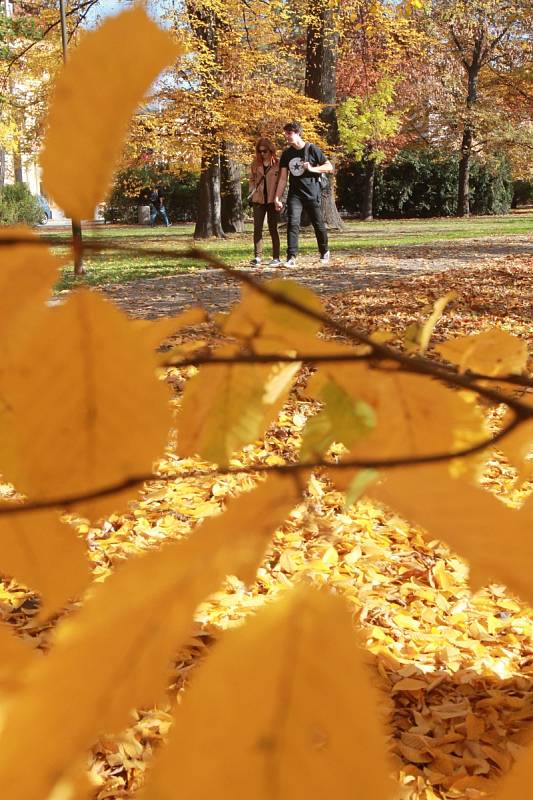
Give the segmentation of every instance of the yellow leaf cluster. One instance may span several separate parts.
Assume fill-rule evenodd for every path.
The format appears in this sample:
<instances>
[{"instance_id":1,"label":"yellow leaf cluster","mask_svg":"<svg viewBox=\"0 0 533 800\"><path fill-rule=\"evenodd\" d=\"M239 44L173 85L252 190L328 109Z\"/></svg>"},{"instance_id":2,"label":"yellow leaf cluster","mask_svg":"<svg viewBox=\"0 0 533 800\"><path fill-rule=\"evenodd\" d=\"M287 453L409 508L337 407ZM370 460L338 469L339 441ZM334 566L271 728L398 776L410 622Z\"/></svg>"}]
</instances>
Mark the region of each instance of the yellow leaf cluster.
<instances>
[{"instance_id":1,"label":"yellow leaf cluster","mask_svg":"<svg viewBox=\"0 0 533 800\"><path fill-rule=\"evenodd\" d=\"M0 627L2 725L0 732L0 783L16 800L61 800L90 797L83 756L99 735L119 733L133 710L159 702L168 687L171 664L211 604L222 603L224 581L242 596L257 575L257 595L271 592L263 559L270 543L269 564L286 587L296 578L319 585L332 573L334 590L353 600L376 651L394 629L393 655L429 634L440 643L432 663L456 664L460 640L447 641L439 628L439 614L469 620L464 598L450 602L466 568L445 558L438 542L430 556L417 531L419 550L405 557L401 519L390 537L382 533L384 513L378 505L362 517L348 548L339 531L354 523L301 463L286 464L287 453L261 451L266 465L283 466L261 482L248 476L247 492L221 480L189 491L186 483L159 520L148 552L134 552L116 569L101 570L91 584L87 543L59 517L58 507L82 509L92 516L114 509L150 473L172 437L173 414L154 348L163 337L206 319L199 308L156 323L133 322L95 292L82 288L55 305L46 304L60 263L26 231L5 232L0 253L0 471L27 499L31 507L14 507L12 497L0 510L0 571L43 599L34 627L75 599L81 604L57 622L46 655L38 658L7 626ZM372 674L343 601L332 593L300 586L227 635L199 670L176 709L169 741L157 757L143 793L146 800L170 800L174 797L349 798L357 796L388 800L394 792L377 677L388 686L397 711L425 698L391 749L411 765L406 782L428 767L452 792L484 790L490 760L503 770L510 766L510 754L487 741L483 709L501 701L498 692L483 705L467 697L431 705L429 696L445 678L414 667L380 662ZM527 565L532 561L533 497L511 510L473 481L473 470L461 464L401 467L393 461L451 455L486 438L485 418L472 392L457 392L426 375L400 370L390 349L390 362L373 356L368 345L358 348L323 340L320 298L293 282L274 281L248 288L220 328L232 340L212 352L228 362L204 366L186 383L177 419L177 454L247 469L245 446L254 446L289 398L306 353L318 363L306 389L307 404L292 411L294 462L330 454L328 472L355 497L363 491L467 557L474 588L496 579L533 604ZM137 5L86 36L58 82L43 159L48 187L65 209L77 219L89 214L107 186L129 116L159 70L178 50ZM442 344L438 352L461 369L498 377L525 371L525 343L498 330ZM505 597L469 627L474 652L482 652L481 638L500 632L507 611L521 607ZM374 587L387 579L375 569L364 587L361 562L398 561L395 601L382 609ZM523 473L532 426L517 428L504 447ZM337 480L335 459L392 461L383 472L346 470ZM423 351L451 294L436 302L431 317L417 334L417 347ZM501 795L503 799L527 794L527 757ZM335 522L323 538L309 509L335 505ZM413 576L423 572L427 584L415 599L423 613L413 615ZM106 550L89 525L82 526L90 546ZM358 356L352 363L329 361L334 355ZM507 697L506 702L522 711L522 698ZM270 363L253 363L253 355L268 355ZM458 731L444 731L443 720L452 720ZM257 596L248 599L248 610L259 607ZM158 504L157 486L146 503ZM139 742L122 746L136 755ZM183 516L192 522L188 529L178 527ZM243 354L251 363L230 363ZM445 746L436 752L436 733Z\"/></svg>"},{"instance_id":2,"label":"yellow leaf cluster","mask_svg":"<svg viewBox=\"0 0 533 800\"><path fill-rule=\"evenodd\" d=\"M80 44L73 52L68 67L59 76L49 114L47 135L42 155L43 179L49 193L70 217L79 220L92 216L96 205L105 195L122 148L124 136L132 114L160 70L171 62L181 52L170 36L151 22L139 3L132 8L107 20L98 30L85 33Z\"/></svg>"},{"instance_id":3,"label":"yellow leaf cluster","mask_svg":"<svg viewBox=\"0 0 533 800\"><path fill-rule=\"evenodd\" d=\"M157 759L143 797L147 800L170 800L178 794L207 800L223 790L225 795L244 800L251 795L258 798L352 798L355 790L360 796L386 800L391 797L393 787L379 707L380 697L372 685L362 649L358 648L350 618L339 598L302 588L261 612L241 629L230 632L205 664L175 716L175 723L168 745Z\"/></svg>"}]
</instances>

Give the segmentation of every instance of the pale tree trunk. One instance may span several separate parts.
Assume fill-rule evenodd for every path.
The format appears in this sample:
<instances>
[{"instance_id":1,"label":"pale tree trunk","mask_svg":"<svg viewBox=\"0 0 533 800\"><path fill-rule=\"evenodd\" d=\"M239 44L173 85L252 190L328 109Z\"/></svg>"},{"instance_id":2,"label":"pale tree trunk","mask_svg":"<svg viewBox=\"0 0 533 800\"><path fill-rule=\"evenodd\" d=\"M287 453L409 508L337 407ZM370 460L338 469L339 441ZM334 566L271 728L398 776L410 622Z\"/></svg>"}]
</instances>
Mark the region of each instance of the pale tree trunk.
<instances>
[{"instance_id":1,"label":"pale tree trunk","mask_svg":"<svg viewBox=\"0 0 533 800\"><path fill-rule=\"evenodd\" d=\"M225 238L221 221L220 171L220 157L216 154L208 153L203 154L198 195L198 211L194 234L195 239L215 237Z\"/></svg>"},{"instance_id":2,"label":"pale tree trunk","mask_svg":"<svg viewBox=\"0 0 533 800\"><path fill-rule=\"evenodd\" d=\"M334 14L332 8L312 8L312 19L307 28L306 66L305 77L305 95L318 101L324 105L320 116L325 126L328 144L334 147L338 144L338 128L335 108L336 98L336 74L337 36L334 30ZM322 208L325 222L329 228L341 230L344 226L336 206L335 197L335 175L328 175L329 191L322 193Z\"/></svg>"},{"instance_id":3,"label":"pale tree trunk","mask_svg":"<svg viewBox=\"0 0 533 800\"><path fill-rule=\"evenodd\" d=\"M241 181L242 177L240 164L232 158L232 150L229 143L224 143L223 152L221 158L221 221L223 232L244 232L244 214L242 200Z\"/></svg>"},{"instance_id":4,"label":"pale tree trunk","mask_svg":"<svg viewBox=\"0 0 533 800\"><path fill-rule=\"evenodd\" d=\"M0 188L5 185L6 161L6 153L4 149L0 147Z\"/></svg>"}]
</instances>

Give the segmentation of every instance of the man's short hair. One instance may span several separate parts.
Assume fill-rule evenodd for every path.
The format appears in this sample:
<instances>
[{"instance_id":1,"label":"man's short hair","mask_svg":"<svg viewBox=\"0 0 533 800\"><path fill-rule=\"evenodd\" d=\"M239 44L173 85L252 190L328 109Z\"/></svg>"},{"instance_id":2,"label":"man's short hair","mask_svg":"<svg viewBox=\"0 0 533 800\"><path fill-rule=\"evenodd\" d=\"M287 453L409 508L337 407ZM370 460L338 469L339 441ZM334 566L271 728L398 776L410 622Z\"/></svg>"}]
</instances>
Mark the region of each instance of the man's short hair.
<instances>
[{"instance_id":1,"label":"man's short hair","mask_svg":"<svg viewBox=\"0 0 533 800\"><path fill-rule=\"evenodd\" d=\"M292 131L300 135L302 131L302 127L299 122L293 121L286 123L283 128L284 131Z\"/></svg>"}]
</instances>

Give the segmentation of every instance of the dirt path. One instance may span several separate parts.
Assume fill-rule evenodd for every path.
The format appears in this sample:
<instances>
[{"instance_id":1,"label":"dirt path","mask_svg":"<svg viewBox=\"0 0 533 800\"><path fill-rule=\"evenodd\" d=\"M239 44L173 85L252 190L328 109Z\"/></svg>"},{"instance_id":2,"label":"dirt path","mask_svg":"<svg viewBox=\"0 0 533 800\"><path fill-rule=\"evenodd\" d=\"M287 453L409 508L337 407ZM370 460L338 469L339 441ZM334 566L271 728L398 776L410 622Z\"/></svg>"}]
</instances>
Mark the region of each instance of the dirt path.
<instances>
[{"instance_id":1,"label":"dirt path","mask_svg":"<svg viewBox=\"0 0 533 800\"><path fill-rule=\"evenodd\" d=\"M311 288L321 296L326 296L371 287L420 274L429 274L451 269L463 269L489 262L493 264L517 256L533 255L533 235L516 235L504 237L488 237L464 240L436 242L432 245L395 246L333 254L330 265L326 268L319 265L317 256L299 257L296 269L248 269L250 273L269 279L277 276L290 277ZM211 312L228 308L239 296L239 288L234 280L218 270L201 269L169 276L143 279L123 284L105 285L102 290L129 314L136 317L151 318L173 315L192 305L201 304Z\"/></svg>"}]
</instances>

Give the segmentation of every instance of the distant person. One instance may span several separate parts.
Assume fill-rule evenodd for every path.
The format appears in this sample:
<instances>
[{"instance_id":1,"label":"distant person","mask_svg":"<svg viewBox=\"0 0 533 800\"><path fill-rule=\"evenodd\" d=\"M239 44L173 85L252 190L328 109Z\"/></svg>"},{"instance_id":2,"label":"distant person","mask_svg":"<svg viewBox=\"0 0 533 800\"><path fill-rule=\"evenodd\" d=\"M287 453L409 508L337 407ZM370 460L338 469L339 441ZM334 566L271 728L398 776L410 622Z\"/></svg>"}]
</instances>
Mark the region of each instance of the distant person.
<instances>
[{"instance_id":1,"label":"distant person","mask_svg":"<svg viewBox=\"0 0 533 800\"><path fill-rule=\"evenodd\" d=\"M162 221L167 227L171 224L168 218L164 203L164 198L161 186L157 186L152 189L149 200L150 200L150 226L155 226L158 217L161 217Z\"/></svg>"},{"instance_id":2,"label":"distant person","mask_svg":"<svg viewBox=\"0 0 533 800\"><path fill-rule=\"evenodd\" d=\"M320 263L325 264L329 263L330 255L328 247L328 236L321 209L321 187L320 174L333 172L333 166L319 147L304 141L300 124L294 121L287 123L284 127L285 138L289 146L283 151L280 161L280 175L274 202L277 210L281 211L283 204L281 199L289 177L289 188L287 200L287 259L285 263L286 267L295 267L298 250L299 233L302 211L305 209L313 226L320 254Z\"/></svg>"},{"instance_id":3,"label":"distant person","mask_svg":"<svg viewBox=\"0 0 533 800\"><path fill-rule=\"evenodd\" d=\"M254 233L254 258L249 262L253 266L260 266L262 262L263 248L263 230L265 217L267 218L269 231L272 243L272 257L267 266L272 267L277 267L281 265L280 256L280 239L278 229L279 215L274 203L279 174L279 160L277 156L275 147L269 139L261 138L256 143L255 156L251 164L249 184L250 188L250 199L253 209Z\"/></svg>"}]
</instances>

